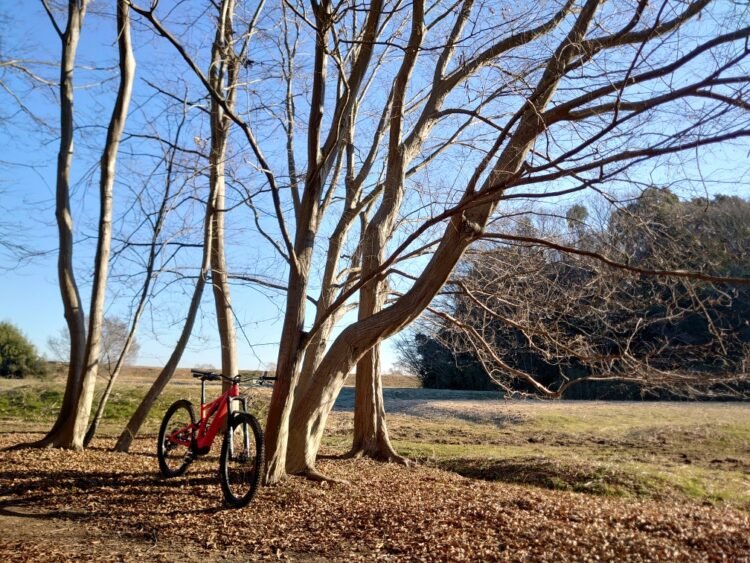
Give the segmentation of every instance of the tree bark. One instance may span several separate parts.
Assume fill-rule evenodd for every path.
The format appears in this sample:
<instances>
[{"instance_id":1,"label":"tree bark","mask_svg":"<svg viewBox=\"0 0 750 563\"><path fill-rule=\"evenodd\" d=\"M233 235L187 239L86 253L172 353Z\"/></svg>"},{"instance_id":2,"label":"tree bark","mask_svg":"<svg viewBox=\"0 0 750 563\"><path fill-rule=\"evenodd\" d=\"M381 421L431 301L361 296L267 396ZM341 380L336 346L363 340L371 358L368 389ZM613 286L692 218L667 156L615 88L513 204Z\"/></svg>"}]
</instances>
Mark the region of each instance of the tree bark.
<instances>
[{"instance_id":1,"label":"tree bark","mask_svg":"<svg viewBox=\"0 0 750 563\"><path fill-rule=\"evenodd\" d=\"M285 462L289 429L289 421L294 399L294 392L299 376L298 369L303 352L302 342L305 314L305 303L312 247L312 242L309 251L302 256L301 265L304 269L291 276L287 297L287 307L282 331L282 340L280 344L276 373L277 380L274 385L266 426L267 460L265 480L266 484L274 484L286 478L286 466Z\"/></svg>"},{"instance_id":2,"label":"tree bark","mask_svg":"<svg viewBox=\"0 0 750 563\"><path fill-rule=\"evenodd\" d=\"M119 0L117 6L117 32L119 55L120 82L101 160L100 191L100 216L89 319L88 336L84 345L81 340L82 325L71 331L71 357L69 385L65 396L71 400L62 406L59 419L65 418L61 425L56 425L45 440L53 445L82 450L91 409L99 362L103 316L111 245L113 192L119 143L126 120L132 89L135 67L130 36L129 3L124 0ZM68 51L63 47L61 91L63 114L63 129L71 128L63 133L61 145L68 144L65 162L58 161L58 192L58 211L62 203L64 222L69 224L60 231L60 258L61 284L66 317L74 318L82 315L78 293L72 273L72 221L69 210L67 181L72 154L72 71L74 63L75 47ZM64 36L64 44L77 45L83 15L87 2L70 2L69 7L70 20ZM77 358L82 344L84 349L83 365ZM79 14L77 25L71 25L70 21L76 22L75 14ZM71 293L75 293L75 305L71 299ZM78 372L74 377L73 370Z\"/></svg>"},{"instance_id":3,"label":"tree bark","mask_svg":"<svg viewBox=\"0 0 750 563\"><path fill-rule=\"evenodd\" d=\"M354 427L352 447L345 457L357 458L363 456L380 461L395 462L408 465L408 459L396 452L395 448L391 444L386 422L386 415L383 396L382 377L380 370L380 345L378 344L364 354L357 364L354 415Z\"/></svg>"},{"instance_id":4,"label":"tree bark","mask_svg":"<svg viewBox=\"0 0 750 563\"><path fill-rule=\"evenodd\" d=\"M391 238L395 221L400 211L404 195L404 184L407 164L411 158L411 151L402 143L402 137L406 92L410 76L417 60L424 33L424 7L421 2L414 2L413 7L412 26L408 47L393 86L393 105L391 110L385 185L382 200L372 220L366 227L362 236L362 277L373 276L381 265L387 242ZM391 446L388 436L379 367L379 346L375 345L364 354L357 364L354 434L352 448L348 455L352 456L367 455L376 459L405 461ZM360 289L358 320L367 319L380 311L385 303L384 280L374 277Z\"/></svg>"},{"instance_id":5,"label":"tree bark","mask_svg":"<svg viewBox=\"0 0 750 563\"><path fill-rule=\"evenodd\" d=\"M290 416L299 375L299 367L304 351L303 334L309 273L318 225L318 210L322 191L328 170L327 157L322 154L320 144L320 133L324 107L327 66L326 46L328 34L329 1L315 9L317 28L314 81L312 94L308 135L308 171L298 212L293 252L289 257L290 267L285 314L277 363L276 377L266 424L266 466L264 480L266 484L274 484L286 478L285 464Z\"/></svg>"},{"instance_id":6,"label":"tree bark","mask_svg":"<svg viewBox=\"0 0 750 563\"><path fill-rule=\"evenodd\" d=\"M270 405L266 428L267 450L267 463L264 481L268 484L276 483L286 477L286 460L289 423L299 376L300 363L309 343L304 333L305 304L312 255L320 217L320 198L331 168L342 148L341 138L367 72L372 55L382 10L382 0L372 0L361 35L361 44L356 50L350 75L343 81L341 94L337 98L325 142L320 145L326 95L326 73L328 54L328 39L334 15L331 11L335 8L329 0L314 4L316 31L315 60L307 143L307 174L303 193L297 210L294 255L290 257L290 268L285 319L277 364L277 378Z\"/></svg>"}]
</instances>

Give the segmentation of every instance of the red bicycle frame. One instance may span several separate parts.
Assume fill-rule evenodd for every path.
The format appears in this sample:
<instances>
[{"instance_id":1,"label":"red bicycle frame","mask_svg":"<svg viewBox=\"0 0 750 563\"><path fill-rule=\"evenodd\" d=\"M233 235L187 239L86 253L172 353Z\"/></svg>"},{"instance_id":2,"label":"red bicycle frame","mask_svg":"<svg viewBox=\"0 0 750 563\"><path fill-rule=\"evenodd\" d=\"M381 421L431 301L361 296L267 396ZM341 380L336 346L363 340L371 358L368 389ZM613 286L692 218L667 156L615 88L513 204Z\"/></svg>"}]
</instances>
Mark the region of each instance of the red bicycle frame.
<instances>
[{"instance_id":1,"label":"red bicycle frame","mask_svg":"<svg viewBox=\"0 0 750 563\"><path fill-rule=\"evenodd\" d=\"M167 440L173 443L189 447L196 455L208 452L216 436L223 426L231 407L232 400L236 399L243 402L243 410L246 410L245 398L240 396L239 385L237 381L233 381L231 387L219 397L206 405L205 400L205 381L201 380L201 394L200 417L198 421L171 433Z\"/></svg>"}]
</instances>

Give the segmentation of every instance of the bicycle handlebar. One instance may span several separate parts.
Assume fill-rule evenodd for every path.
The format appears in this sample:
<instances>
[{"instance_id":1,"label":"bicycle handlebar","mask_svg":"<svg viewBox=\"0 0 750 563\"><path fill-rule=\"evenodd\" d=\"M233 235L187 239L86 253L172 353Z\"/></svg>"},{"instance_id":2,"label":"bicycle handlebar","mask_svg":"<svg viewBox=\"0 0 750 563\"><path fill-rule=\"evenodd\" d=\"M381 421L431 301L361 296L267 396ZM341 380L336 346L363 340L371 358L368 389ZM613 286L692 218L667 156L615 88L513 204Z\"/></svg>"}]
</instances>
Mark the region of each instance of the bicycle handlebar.
<instances>
[{"instance_id":1,"label":"bicycle handlebar","mask_svg":"<svg viewBox=\"0 0 750 563\"><path fill-rule=\"evenodd\" d=\"M204 380L211 381L215 381L219 380L223 378L226 379L231 379L219 374L215 373L196 369L192 369L191 371L193 378L200 378Z\"/></svg>"},{"instance_id":2,"label":"bicycle handlebar","mask_svg":"<svg viewBox=\"0 0 750 563\"><path fill-rule=\"evenodd\" d=\"M213 372L195 369L191 369L191 372L194 377L209 381L217 381L222 379L229 382L241 382L246 383L254 380L259 382L276 381L277 377L273 376L273 377L265 375L265 374L259 377L252 377L241 380L239 376L231 377L225 376L225 375Z\"/></svg>"}]
</instances>

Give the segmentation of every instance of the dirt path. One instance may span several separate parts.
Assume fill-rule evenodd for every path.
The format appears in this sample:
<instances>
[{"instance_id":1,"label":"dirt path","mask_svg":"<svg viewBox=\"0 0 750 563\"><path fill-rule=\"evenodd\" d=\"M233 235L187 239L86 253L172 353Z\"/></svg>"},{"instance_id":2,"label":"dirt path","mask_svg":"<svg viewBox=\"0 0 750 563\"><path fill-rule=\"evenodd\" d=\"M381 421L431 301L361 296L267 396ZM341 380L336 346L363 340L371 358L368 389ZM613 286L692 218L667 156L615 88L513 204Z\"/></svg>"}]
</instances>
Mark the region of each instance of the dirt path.
<instances>
[{"instance_id":1,"label":"dirt path","mask_svg":"<svg viewBox=\"0 0 750 563\"><path fill-rule=\"evenodd\" d=\"M23 500L14 501L0 497L3 506L0 510L0 528L2 532L0 551L3 561L67 561L84 559L97 560L174 560L176 553L172 547L162 546L131 538L118 531L104 530L82 523L85 513L72 511L60 511L26 505ZM210 552L199 550L204 557L199 558L194 550L181 550L180 559L184 561L206 560L206 555L210 557Z\"/></svg>"},{"instance_id":2,"label":"dirt path","mask_svg":"<svg viewBox=\"0 0 750 563\"><path fill-rule=\"evenodd\" d=\"M750 558L750 514L733 509L681 503L626 500L484 482L425 467L408 468L365 461L321 461L321 469L352 484L331 486L293 479L280 486L262 489L251 506L239 511L222 508L214 457L196 463L185 477L165 482L157 477L151 439L138 441L134 454L114 454L103 449L104 441L85 453L54 451L21 451L0 453L0 522L3 532L0 560L108 559L113 560L258 560L278 557L293 560L542 560L697 560ZM0 447L29 436L0 434Z\"/></svg>"}]
</instances>

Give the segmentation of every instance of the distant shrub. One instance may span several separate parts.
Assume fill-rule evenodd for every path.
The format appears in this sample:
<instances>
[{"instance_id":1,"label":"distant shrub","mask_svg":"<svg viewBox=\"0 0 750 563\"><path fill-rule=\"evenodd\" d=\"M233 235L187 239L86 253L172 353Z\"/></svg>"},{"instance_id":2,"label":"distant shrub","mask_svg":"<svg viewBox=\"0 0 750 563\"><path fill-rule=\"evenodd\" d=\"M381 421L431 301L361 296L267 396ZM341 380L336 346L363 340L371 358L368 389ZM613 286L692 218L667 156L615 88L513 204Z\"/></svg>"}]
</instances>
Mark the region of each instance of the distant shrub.
<instances>
[{"instance_id":1,"label":"distant shrub","mask_svg":"<svg viewBox=\"0 0 750 563\"><path fill-rule=\"evenodd\" d=\"M22 378L33 375L44 375L46 371L46 364L43 359L39 357L35 348L18 328L7 322L0 322L0 377L11 378Z\"/></svg>"}]
</instances>

